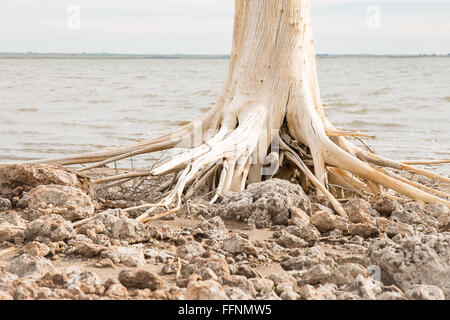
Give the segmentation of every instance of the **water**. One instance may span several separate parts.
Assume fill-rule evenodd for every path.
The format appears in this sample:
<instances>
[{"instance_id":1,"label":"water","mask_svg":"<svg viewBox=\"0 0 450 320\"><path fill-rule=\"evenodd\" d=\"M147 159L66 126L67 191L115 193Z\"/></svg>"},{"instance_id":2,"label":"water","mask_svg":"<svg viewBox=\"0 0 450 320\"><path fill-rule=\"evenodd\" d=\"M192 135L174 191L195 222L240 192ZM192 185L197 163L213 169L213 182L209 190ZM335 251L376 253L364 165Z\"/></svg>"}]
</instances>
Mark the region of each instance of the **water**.
<instances>
[{"instance_id":1,"label":"water","mask_svg":"<svg viewBox=\"0 0 450 320\"><path fill-rule=\"evenodd\" d=\"M228 70L229 60L117 60L0 59L0 163L57 157L82 153L105 148L128 145L169 131L197 118L212 105L220 92ZM329 119L340 129L350 129L377 136L377 140L368 140L367 144L379 154L396 159L450 158L450 58L349 58L320 58L318 63L321 92ZM146 155L134 161L133 166L147 167L153 156ZM443 165L434 170L444 173L450 173L450 165Z\"/></svg>"}]
</instances>

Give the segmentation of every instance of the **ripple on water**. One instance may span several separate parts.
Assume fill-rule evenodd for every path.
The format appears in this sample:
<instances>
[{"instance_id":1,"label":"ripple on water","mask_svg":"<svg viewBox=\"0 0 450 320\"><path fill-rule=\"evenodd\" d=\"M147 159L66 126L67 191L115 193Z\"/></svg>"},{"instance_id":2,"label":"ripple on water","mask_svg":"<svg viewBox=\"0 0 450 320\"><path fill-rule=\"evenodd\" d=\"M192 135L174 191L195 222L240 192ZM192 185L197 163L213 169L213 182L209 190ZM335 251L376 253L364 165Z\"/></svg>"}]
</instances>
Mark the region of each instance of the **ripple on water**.
<instances>
[{"instance_id":1,"label":"ripple on water","mask_svg":"<svg viewBox=\"0 0 450 320\"><path fill-rule=\"evenodd\" d=\"M387 94L393 89L390 88L384 88L376 90L372 93L372 95L377 96Z\"/></svg>"},{"instance_id":2,"label":"ripple on water","mask_svg":"<svg viewBox=\"0 0 450 320\"><path fill-rule=\"evenodd\" d=\"M143 111L142 109L138 109L128 108L130 109L126 108L128 109L120 109L119 112L122 113L136 113L134 112L138 113Z\"/></svg>"},{"instance_id":3,"label":"ripple on water","mask_svg":"<svg viewBox=\"0 0 450 320\"><path fill-rule=\"evenodd\" d=\"M327 101L325 105L326 105L327 108L345 108L358 106L358 104L350 102L341 102L337 101L329 102Z\"/></svg>"},{"instance_id":4,"label":"ripple on water","mask_svg":"<svg viewBox=\"0 0 450 320\"><path fill-rule=\"evenodd\" d=\"M368 109L370 108L362 107L364 108L359 108L355 110L347 110L346 113L351 114L355 114L359 115L360 114L362 115L370 113L372 110Z\"/></svg>"},{"instance_id":5,"label":"ripple on water","mask_svg":"<svg viewBox=\"0 0 450 320\"><path fill-rule=\"evenodd\" d=\"M191 121L175 120L152 120L151 122L154 124L161 124L175 127L175 126L179 127L187 125L191 123Z\"/></svg>"},{"instance_id":6,"label":"ripple on water","mask_svg":"<svg viewBox=\"0 0 450 320\"><path fill-rule=\"evenodd\" d=\"M404 111L400 108L390 107L383 107L376 110L376 111L380 112L391 113L400 113ZM373 111L372 109L371 111Z\"/></svg>"},{"instance_id":7,"label":"ripple on water","mask_svg":"<svg viewBox=\"0 0 450 320\"><path fill-rule=\"evenodd\" d=\"M159 96L155 94L154 94L145 94L140 97L145 98L155 98Z\"/></svg>"},{"instance_id":8,"label":"ripple on water","mask_svg":"<svg viewBox=\"0 0 450 320\"><path fill-rule=\"evenodd\" d=\"M111 103L114 101L100 99L98 100L89 100L88 103L95 104L102 104L107 103Z\"/></svg>"},{"instance_id":9,"label":"ripple on water","mask_svg":"<svg viewBox=\"0 0 450 320\"><path fill-rule=\"evenodd\" d=\"M5 162L9 162L26 161L37 160L37 158L35 157L27 156L9 155L3 154L1 158L3 159L1 160ZM21 152L21 150L18 149L14 150L10 150L16 153L17 152Z\"/></svg>"},{"instance_id":10,"label":"ripple on water","mask_svg":"<svg viewBox=\"0 0 450 320\"><path fill-rule=\"evenodd\" d=\"M427 105L416 105L414 108L414 109L419 110L430 110L434 108L433 106Z\"/></svg>"},{"instance_id":11,"label":"ripple on water","mask_svg":"<svg viewBox=\"0 0 450 320\"><path fill-rule=\"evenodd\" d=\"M121 119L120 118L119 122L139 123L154 123L154 120L139 118L141 119L136 118L126 117Z\"/></svg>"},{"instance_id":12,"label":"ripple on water","mask_svg":"<svg viewBox=\"0 0 450 320\"><path fill-rule=\"evenodd\" d=\"M36 108L21 108L16 111L20 112L24 112L27 113L25 112L31 113L36 112L40 109Z\"/></svg>"},{"instance_id":13,"label":"ripple on water","mask_svg":"<svg viewBox=\"0 0 450 320\"><path fill-rule=\"evenodd\" d=\"M404 127L406 126L404 124L394 123L385 122L387 123L382 123L371 121L372 122L361 120L353 120L353 121L345 123L343 124L350 126L355 126L370 127L377 126L375 127L394 128L399 128Z\"/></svg>"}]
</instances>

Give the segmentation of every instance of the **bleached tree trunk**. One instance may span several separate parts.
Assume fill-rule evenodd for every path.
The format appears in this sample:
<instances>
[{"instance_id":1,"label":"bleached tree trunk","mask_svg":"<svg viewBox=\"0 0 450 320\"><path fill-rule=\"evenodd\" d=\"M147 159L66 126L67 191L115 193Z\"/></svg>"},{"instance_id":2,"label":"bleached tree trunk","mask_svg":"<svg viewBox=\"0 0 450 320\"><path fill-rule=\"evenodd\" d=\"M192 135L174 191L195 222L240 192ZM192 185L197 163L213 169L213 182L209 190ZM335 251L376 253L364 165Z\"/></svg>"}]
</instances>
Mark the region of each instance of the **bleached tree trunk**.
<instances>
[{"instance_id":1,"label":"bleached tree trunk","mask_svg":"<svg viewBox=\"0 0 450 320\"><path fill-rule=\"evenodd\" d=\"M403 181L385 171L383 167L407 170L448 182L450 179L400 163L379 157L352 145L343 136L352 134L340 132L326 119L320 96L310 12L310 2L306 0L236 0L233 40L229 73L222 92L215 106L199 123L195 122L171 134L127 148L57 160L49 163L71 164L97 162L87 169L139 154L158 151L174 147L186 140L192 141L191 149L147 173L149 175L160 175L172 172L179 172L172 192L160 205L168 206L175 202L179 207L183 193L190 195L194 189L205 184L206 180L217 175L217 184L212 185L216 195L213 200L230 191L242 191L248 183L262 180L264 163L275 162L281 166L288 161L298 167L319 191L328 197L339 214L345 216L344 210L327 189L328 177L337 185L358 192L367 189L374 193L382 193L381 186L395 190L400 193L421 202L439 202L450 207L450 202L429 193L434 191L408 181ZM289 138L309 148L313 166L314 175L295 148L295 143L288 145ZM271 153L270 145L280 142L282 154ZM133 174L98 180L102 182L133 177ZM287 124L288 139L280 139L279 132Z\"/></svg>"}]
</instances>

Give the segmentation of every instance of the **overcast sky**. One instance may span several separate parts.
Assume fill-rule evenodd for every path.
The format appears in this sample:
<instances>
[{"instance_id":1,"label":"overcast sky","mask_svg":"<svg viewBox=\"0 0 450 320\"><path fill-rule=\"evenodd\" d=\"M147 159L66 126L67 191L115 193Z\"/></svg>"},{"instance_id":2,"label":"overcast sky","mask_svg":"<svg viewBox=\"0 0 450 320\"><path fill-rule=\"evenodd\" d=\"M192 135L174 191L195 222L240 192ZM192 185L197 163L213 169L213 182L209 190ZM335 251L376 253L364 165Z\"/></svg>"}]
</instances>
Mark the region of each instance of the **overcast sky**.
<instances>
[{"instance_id":1,"label":"overcast sky","mask_svg":"<svg viewBox=\"0 0 450 320\"><path fill-rule=\"evenodd\" d=\"M83 52L138 53L149 54L154 53L169 54L173 53L192 54L227 54L230 50L234 4L234 0L29 0L0 0L0 52ZM323 0L312 0L313 29L318 53L362 53L391 54L450 53L450 0L407 1ZM269 0L247 0L251 1L271 1ZM80 12L78 25L78 8Z\"/></svg>"}]
</instances>

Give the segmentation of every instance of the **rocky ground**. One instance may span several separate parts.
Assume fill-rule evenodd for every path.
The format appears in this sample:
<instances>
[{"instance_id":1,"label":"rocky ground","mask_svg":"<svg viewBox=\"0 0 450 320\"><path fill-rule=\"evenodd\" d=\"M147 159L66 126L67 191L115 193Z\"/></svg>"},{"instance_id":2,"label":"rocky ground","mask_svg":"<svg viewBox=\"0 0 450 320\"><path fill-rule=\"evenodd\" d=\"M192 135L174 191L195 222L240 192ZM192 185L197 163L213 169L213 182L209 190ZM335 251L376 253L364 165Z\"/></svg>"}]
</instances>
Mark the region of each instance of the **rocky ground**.
<instances>
[{"instance_id":1,"label":"rocky ground","mask_svg":"<svg viewBox=\"0 0 450 320\"><path fill-rule=\"evenodd\" d=\"M371 300L450 299L450 210L442 205L426 205L423 209L415 202L401 203L390 198L374 198L367 201L356 197L343 203L350 220L338 217L325 197L307 196L300 187L287 181L275 179L251 185L243 192L230 194L213 206L200 197L186 203L176 215L145 225L133 219L142 212L126 212L122 209L141 203L129 194L124 197L94 191L88 179L69 169L35 165L13 165L0 170L0 299L281 299L285 300L306 299ZM163 185L164 181L152 181L153 185Z\"/></svg>"}]
</instances>

